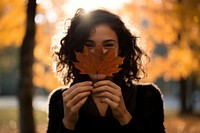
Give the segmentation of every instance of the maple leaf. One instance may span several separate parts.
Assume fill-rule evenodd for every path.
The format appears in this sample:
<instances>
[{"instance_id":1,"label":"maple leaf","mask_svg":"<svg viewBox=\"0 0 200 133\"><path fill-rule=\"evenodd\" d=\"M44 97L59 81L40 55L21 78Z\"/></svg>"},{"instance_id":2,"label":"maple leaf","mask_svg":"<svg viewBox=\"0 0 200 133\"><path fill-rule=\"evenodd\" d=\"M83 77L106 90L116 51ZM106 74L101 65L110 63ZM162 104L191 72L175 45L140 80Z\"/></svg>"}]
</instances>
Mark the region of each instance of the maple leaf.
<instances>
[{"instance_id":1,"label":"maple leaf","mask_svg":"<svg viewBox=\"0 0 200 133\"><path fill-rule=\"evenodd\" d=\"M115 49L111 49L109 50L105 53L103 53L102 46L97 46L96 49L94 53L90 52L89 47L88 49L85 45L83 52L75 52L76 56L78 62L73 62L74 66L78 69L80 70L80 74L102 74L107 76L111 76L114 74L112 73L117 73L121 68L117 67L123 63L124 58L120 57L115 57Z\"/></svg>"}]
</instances>

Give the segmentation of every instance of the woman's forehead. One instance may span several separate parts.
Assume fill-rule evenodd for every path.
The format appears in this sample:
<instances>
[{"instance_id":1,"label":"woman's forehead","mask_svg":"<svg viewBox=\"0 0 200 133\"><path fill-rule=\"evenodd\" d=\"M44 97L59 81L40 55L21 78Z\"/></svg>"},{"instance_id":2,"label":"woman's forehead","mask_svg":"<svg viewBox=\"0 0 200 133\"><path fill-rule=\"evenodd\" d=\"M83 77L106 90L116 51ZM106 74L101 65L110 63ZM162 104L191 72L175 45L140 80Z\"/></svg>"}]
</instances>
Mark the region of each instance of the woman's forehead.
<instances>
[{"instance_id":1,"label":"woman's forehead","mask_svg":"<svg viewBox=\"0 0 200 133\"><path fill-rule=\"evenodd\" d=\"M96 26L95 26L93 30L91 32L89 38L90 39L105 38L117 39L117 35L114 30L112 30L110 26L106 24L101 24Z\"/></svg>"}]
</instances>

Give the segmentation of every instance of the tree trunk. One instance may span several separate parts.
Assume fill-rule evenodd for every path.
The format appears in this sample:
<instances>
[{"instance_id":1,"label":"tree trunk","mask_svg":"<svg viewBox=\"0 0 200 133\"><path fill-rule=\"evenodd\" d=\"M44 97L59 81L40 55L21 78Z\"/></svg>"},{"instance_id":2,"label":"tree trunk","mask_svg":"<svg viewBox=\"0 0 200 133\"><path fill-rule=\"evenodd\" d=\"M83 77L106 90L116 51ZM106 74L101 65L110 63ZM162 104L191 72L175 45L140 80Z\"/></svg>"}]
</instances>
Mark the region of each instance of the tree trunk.
<instances>
[{"instance_id":1,"label":"tree trunk","mask_svg":"<svg viewBox=\"0 0 200 133\"><path fill-rule=\"evenodd\" d=\"M35 38L35 30L36 30L35 26L35 22L34 20L36 12L36 0L29 0L27 6L27 16L26 31L24 39L20 50L20 72L19 91L19 95L20 123L20 129L21 133L35 133L35 127L33 111L32 103L33 93L33 85L32 80L33 76L32 71L32 67L34 60L33 52L34 48Z\"/></svg>"},{"instance_id":2,"label":"tree trunk","mask_svg":"<svg viewBox=\"0 0 200 133\"><path fill-rule=\"evenodd\" d=\"M194 92L197 88L197 77L196 73L192 73L191 77L190 86L189 84L190 92L189 103L188 110L190 114L192 114L194 110L194 105L196 104L195 101L196 103L195 98L193 94Z\"/></svg>"},{"instance_id":3,"label":"tree trunk","mask_svg":"<svg viewBox=\"0 0 200 133\"><path fill-rule=\"evenodd\" d=\"M180 113L182 114L186 114L188 112L187 107L187 98L186 93L187 95L186 89L187 91L186 87L187 89L186 83L186 79L182 78L180 80L180 92L181 106Z\"/></svg>"}]
</instances>

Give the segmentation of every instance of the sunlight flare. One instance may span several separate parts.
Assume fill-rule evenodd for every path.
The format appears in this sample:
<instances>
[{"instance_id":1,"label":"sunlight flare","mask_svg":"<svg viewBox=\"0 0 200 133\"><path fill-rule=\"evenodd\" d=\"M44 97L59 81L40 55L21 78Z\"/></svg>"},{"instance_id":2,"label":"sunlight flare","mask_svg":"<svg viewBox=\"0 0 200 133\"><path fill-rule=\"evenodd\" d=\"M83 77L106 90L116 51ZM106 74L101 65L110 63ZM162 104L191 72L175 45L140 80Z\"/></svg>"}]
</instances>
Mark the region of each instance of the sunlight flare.
<instances>
[{"instance_id":1,"label":"sunlight flare","mask_svg":"<svg viewBox=\"0 0 200 133\"><path fill-rule=\"evenodd\" d=\"M95 8L102 8L112 10L118 10L122 8L124 4L130 2L130 0L108 0L110 1L106 0L70 0L70 1L64 4L62 8L66 13L67 14L71 16L72 16L77 9L78 8L82 8L86 10L87 11L89 11Z\"/></svg>"}]
</instances>

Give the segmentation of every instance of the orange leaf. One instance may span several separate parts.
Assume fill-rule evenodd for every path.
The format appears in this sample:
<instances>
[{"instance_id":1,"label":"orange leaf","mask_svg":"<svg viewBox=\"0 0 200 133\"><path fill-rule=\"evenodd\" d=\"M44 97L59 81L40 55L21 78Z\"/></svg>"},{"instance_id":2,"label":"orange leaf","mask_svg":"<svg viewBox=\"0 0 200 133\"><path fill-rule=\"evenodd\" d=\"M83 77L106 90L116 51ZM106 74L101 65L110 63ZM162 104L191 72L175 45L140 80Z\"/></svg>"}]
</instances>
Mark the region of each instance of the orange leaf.
<instances>
[{"instance_id":1,"label":"orange leaf","mask_svg":"<svg viewBox=\"0 0 200 133\"><path fill-rule=\"evenodd\" d=\"M115 57L115 53L114 49L111 49L109 50L105 53L103 53L102 46L98 46L100 47L96 47L96 49L94 53L90 52L89 48L85 47L84 48L83 53L77 52L75 52L78 62L73 62L73 63L77 69L78 69L81 71L80 74L102 74L108 76L112 76L113 73L117 73L121 68L117 67L123 63L123 59L125 59L120 57Z\"/></svg>"}]
</instances>

